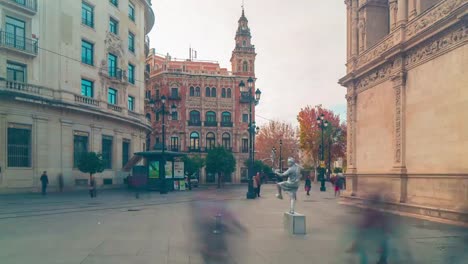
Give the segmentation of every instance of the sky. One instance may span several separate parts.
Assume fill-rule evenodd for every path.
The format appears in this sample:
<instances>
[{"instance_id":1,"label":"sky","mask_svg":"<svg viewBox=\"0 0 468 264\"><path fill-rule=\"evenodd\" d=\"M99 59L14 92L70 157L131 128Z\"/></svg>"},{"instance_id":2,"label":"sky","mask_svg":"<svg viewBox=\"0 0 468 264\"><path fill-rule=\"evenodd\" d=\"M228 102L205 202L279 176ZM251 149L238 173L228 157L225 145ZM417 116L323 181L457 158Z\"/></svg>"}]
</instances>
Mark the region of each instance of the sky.
<instances>
[{"instance_id":1,"label":"sky","mask_svg":"<svg viewBox=\"0 0 468 264\"><path fill-rule=\"evenodd\" d=\"M339 114L343 122L346 117L346 89L338 84L338 79L345 75L346 47L346 7L343 0L328 0L324 1L314 0L244 0L245 14L249 21L252 37L252 42L256 48L256 87L262 91L262 98L256 109L256 121L261 125L271 120L285 121L297 126L297 115L302 107L321 104ZM224 67L231 71L230 58L235 45L234 39L241 11L242 0L153 0L153 8L156 18L156 23L149 35L152 47L160 54L168 53L174 58L183 59L188 58L190 46L197 51L198 59L218 61Z\"/></svg>"}]
</instances>

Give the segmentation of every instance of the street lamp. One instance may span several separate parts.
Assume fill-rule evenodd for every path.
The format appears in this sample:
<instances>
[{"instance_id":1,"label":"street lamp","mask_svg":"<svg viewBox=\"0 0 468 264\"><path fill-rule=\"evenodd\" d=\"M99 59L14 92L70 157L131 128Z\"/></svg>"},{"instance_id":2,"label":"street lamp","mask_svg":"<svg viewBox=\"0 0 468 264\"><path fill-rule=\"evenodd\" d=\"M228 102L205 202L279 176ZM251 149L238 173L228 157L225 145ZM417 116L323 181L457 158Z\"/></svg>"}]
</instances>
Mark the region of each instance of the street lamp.
<instances>
[{"instance_id":1,"label":"street lamp","mask_svg":"<svg viewBox=\"0 0 468 264\"><path fill-rule=\"evenodd\" d=\"M271 156L272 166L273 170L275 168L276 154L276 148L274 147L273 146Z\"/></svg>"},{"instance_id":2,"label":"street lamp","mask_svg":"<svg viewBox=\"0 0 468 264\"><path fill-rule=\"evenodd\" d=\"M283 172L283 168L282 155L282 139L280 139L280 150L279 165L279 169L281 173Z\"/></svg>"},{"instance_id":3,"label":"street lamp","mask_svg":"<svg viewBox=\"0 0 468 264\"><path fill-rule=\"evenodd\" d=\"M156 106L156 101L152 99L151 101L150 99L150 107L154 110L155 114L162 113L162 148L160 172L160 185L161 183L160 192L162 194L166 194L167 192L166 180L165 173L166 159L165 155L166 145L166 129L165 125L166 103L166 97L164 94L161 98L161 106L159 107ZM175 112L177 108L174 103L173 105L172 103L171 109L171 113Z\"/></svg>"},{"instance_id":4,"label":"street lamp","mask_svg":"<svg viewBox=\"0 0 468 264\"><path fill-rule=\"evenodd\" d=\"M324 117L323 113L318 117L317 118L317 124L320 126L321 130L321 138L320 153L320 168L321 168L319 172L320 173L319 178L321 182L321 184L320 191L325 192L326 190L325 183L324 166L325 168L324 161L324 130L328 125L328 121L324 119Z\"/></svg>"},{"instance_id":5,"label":"street lamp","mask_svg":"<svg viewBox=\"0 0 468 264\"><path fill-rule=\"evenodd\" d=\"M257 128L253 121L252 114L252 105L256 105L260 102L261 92L258 88L253 95L253 87L254 81L252 77L249 77L247 81L247 87L243 80L239 84L241 95L241 100L245 102L246 99L249 104L249 124L248 128L249 136L249 160L250 162L248 172L248 191L246 195L246 199L255 199L256 196L253 189L254 159L254 143L255 135Z\"/></svg>"}]
</instances>

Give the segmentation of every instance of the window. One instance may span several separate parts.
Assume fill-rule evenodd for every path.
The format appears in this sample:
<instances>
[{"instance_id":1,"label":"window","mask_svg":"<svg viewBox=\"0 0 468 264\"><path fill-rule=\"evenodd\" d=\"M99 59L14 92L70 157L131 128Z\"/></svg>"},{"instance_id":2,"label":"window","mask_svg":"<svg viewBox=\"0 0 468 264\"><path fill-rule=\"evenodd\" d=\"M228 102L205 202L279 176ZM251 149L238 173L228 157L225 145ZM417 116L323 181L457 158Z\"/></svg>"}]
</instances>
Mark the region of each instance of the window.
<instances>
[{"instance_id":1,"label":"window","mask_svg":"<svg viewBox=\"0 0 468 264\"><path fill-rule=\"evenodd\" d=\"M83 24L92 28L94 27L94 7L84 2L82 2L82 24Z\"/></svg>"},{"instance_id":2,"label":"window","mask_svg":"<svg viewBox=\"0 0 468 264\"><path fill-rule=\"evenodd\" d=\"M133 33L129 32L128 37L128 47L129 51L134 52L135 52L135 35Z\"/></svg>"},{"instance_id":3,"label":"window","mask_svg":"<svg viewBox=\"0 0 468 264\"><path fill-rule=\"evenodd\" d=\"M128 80L131 84L135 84L135 66L131 64L128 64Z\"/></svg>"},{"instance_id":4,"label":"window","mask_svg":"<svg viewBox=\"0 0 468 264\"><path fill-rule=\"evenodd\" d=\"M222 138L222 146L227 149L230 149L231 148L231 144L230 135L229 133L223 133Z\"/></svg>"},{"instance_id":5,"label":"window","mask_svg":"<svg viewBox=\"0 0 468 264\"><path fill-rule=\"evenodd\" d=\"M214 148L216 144L215 139L215 134L211 132L209 132L208 134L207 132L206 139L206 147L209 151L209 149L213 149Z\"/></svg>"},{"instance_id":6,"label":"window","mask_svg":"<svg viewBox=\"0 0 468 264\"><path fill-rule=\"evenodd\" d=\"M199 149L199 134L196 132L192 132L190 135L190 149L194 150Z\"/></svg>"},{"instance_id":7,"label":"window","mask_svg":"<svg viewBox=\"0 0 468 264\"><path fill-rule=\"evenodd\" d=\"M117 104L117 90L113 89L114 88L109 88L108 91L108 102L109 104L113 104L113 105Z\"/></svg>"},{"instance_id":8,"label":"window","mask_svg":"<svg viewBox=\"0 0 468 264\"><path fill-rule=\"evenodd\" d=\"M222 122L231 122L231 113L229 112L223 112L222 115Z\"/></svg>"},{"instance_id":9,"label":"window","mask_svg":"<svg viewBox=\"0 0 468 264\"><path fill-rule=\"evenodd\" d=\"M110 53L108 55L108 72L110 77L116 77L117 75L117 56L114 55Z\"/></svg>"},{"instance_id":10,"label":"window","mask_svg":"<svg viewBox=\"0 0 468 264\"><path fill-rule=\"evenodd\" d=\"M212 87L214 88L211 88L211 97L215 97L216 98L217 97L216 88Z\"/></svg>"},{"instance_id":11,"label":"window","mask_svg":"<svg viewBox=\"0 0 468 264\"><path fill-rule=\"evenodd\" d=\"M179 96L178 92L178 88L171 88L171 96L169 97L174 98L178 98Z\"/></svg>"},{"instance_id":12,"label":"window","mask_svg":"<svg viewBox=\"0 0 468 264\"><path fill-rule=\"evenodd\" d=\"M81 50L82 62L89 65L93 65L94 58L93 53L93 44L84 40L82 40L82 46Z\"/></svg>"},{"instance_id":13,"label":"window","mask_svg":"<svg viewBox=\"0 0 468 264\"><path fill-rule=\"evenodd\" d=\"M242 141L242 151L243 153L247 153L248 151L248 140L247 138L243 138Z\"/></svg>"},{"instance_id":14,"label":"window","mask_svg":"<svg viewBox=\"0 0 468 264\"><path fill-rule=\"evenodd\" d=\"M79 163L81 158L84 154L88 152L88 134L84 132L79 132L75 131L74 134L74 150L73 148L74 154L74 168L78 168Z\"/></svg>"},{"instance_id":15,"label":"window","mask_svg":"<svg viewBox=\"0 0 468 264\"><path fill-rule=\"evenodd\" d=\"M242 117L242 122L247 123L248 121L248 114L243 114Z\"/></svg>"},{"instance_id":16,"label":"window","mask_svg":"<svg viewBox=\"0 0 468 264\"><path fill-rule=\"evenodd\" d=\"M243 63L243 72L247 72L248 70L248 63L249 62L245 61Z\"/></svg>"},{"instance_id":17,"label":"window","mask_svg":"<svg viewBox=\"0 0 468 264\"><path fill-rule=\"evenodd\" d=\"M216 122L216 113L212 111L208 111L207 113L206 111L206 119L205 121L209 122L213 123L211 122Z\"/></svg>"},{"instance_id":18,"label":"window","mask_svg":"<svg viewBox=\"0 0 468 264\"><path fill-rule=\"evenodd\" d=\"M31 126L9 124L7 132L8 136L7 140L8 162L8 167L31 167Z\"/></svg>"},{"instance_id":19,"label":"window","mask_svg":"<svg viewBox=\"0 0 468 264\"><path fill-rule=\"evenodd\" d=\"M175 136L172 136L171 138L170 145L171 151L179 151L179 138Z\"/></svg>"},{"instance_id":20,"label":"window","mask_svg":"<svg viewBox=\"0 0 468 264\"><path fill-rule=\"evenodd\" d=\"M155 98L158 99L160 98L160 91L161 90L157 89L155 91Z\"/></svg>"},{"instance_id":21,"label":"window","mask_svg":"<svg viewBox=\"0 0 468 264\"><path fill-rule=\"evenodd\" d=\"M111 17L109 21L109 31L114 34L117 35L118 35L118 21L114 19Z\"/></svg>"},{"instance_id":22,"label":"window","mask_svg":"<svg viewBox=\"0 0 468 264\"><path fill-rule=\"evenodd\" d=\"M113 137L109 136L104 136L103 134L102 139L102 157L104 168L105 169L112 169L112 155L113 147L112 149L113 143Z\"/></svg>"},{"instance_id":23,"label":"window","mask_svg":"<svg viewBox=\"0 0 468 264\"><path fill-rule=\"evenodd\" d=\"M195 90L195 95L196 97L200 97L200 87L196 87Z\"/></svg>"},{"instance_id":24,"label":"window","mask_svg":"<svg viewBox=\"0 0 468 264\"><path fill-rule=\"evenodd\" d=\"M4 41L7 46L10 46L19 49L25 49L26 47L25 30L25 22L21 20L12 17L6 16L5 23L5 39Z\"/></svg>"},{"instance_id":25,"label":"window","mask_svg":"<svg viewBox=\"0 0 468 264\"><path fill-rule=\"evenodd\" d=\"M231 90L229 87L227 90L227 98L231 98L232 97Z\"/></svg>"},{"instance_id":26,"label":"window","mask_svg":"<svg viewBox=\"0 0 468 264\"><path fill-rule=\"evenodd\" d=\"M242 44L243 47L247 46L246 45L246 41L244 40Z\"/></svg>"},{"instance_id":27,"label":"window","mask_svg":"<svg viewBox=\"0 0 468 264\"><path fill-rule=\"evenodd\" d=\"M190 121L193 123L199 123L200 121L200 112L195 110L194 110L190 112Z\"/></svg>"},{"instance_id":28,"label":"window","mask_svg":"<svg viewBox=\"0 0 468 264\"><path fill-rule=\"evenodd\" d=\"M205 97L210 97L211 95L211 91L210 87L206 87Z\"/></svg>"},{"instance_id":29,"label":"window","mask_svg":"<svg viewBox=\"0 0 468 264\"><path fill-rule=\"evenodd\" d=\"M133 21L135 21L135 7L133 3L129 2L129 4L128 17Z\"/></svg>"},{"instance_id":30,"label":"window","mask_svg":"<svg viewBox=\"0 0 468 264\"><path fill-rule=\"evenodd\" d=\"M145 93L145 99L150 99L151 97L151 91L150 90L146 90Z\"/></svg>"},{"instance_id":31,"label":"window","mask_svg":"<svg viewBox=\"0 0 468 264\"><path fill-rule=\"evenodd\" d=\"M178 113L179 112L175 111L171 113L171 119L174 120L178 120Z\"/></svg>"},{"instance_id":32,"label":"window","mask_svg":"<svg viewBox=\"0 0 468 264\"><path fill-rule=\"evenodd\" d=\"M92 81L85 79L81 79L81 94L82 96L91 97L92 99L93 95L93 81Z\"/></svg>"},{"instance_id":33,"label":"window","mask_svg":"<svg viewBox=\"0 0 468 264\"><path fill-rule=\"evenodd\" d=\"M128 140L124 139L122 143L122 167L123 167L127 164L129 160L130 150L130 140Z\"/></svg>"},{"instance_id":34,"label":"window","mask_svg":"<svg viewBox=\"0 0 468 264\"><path fill-rule=\"evenodd\" d=\"M27 74L27 70L26 65L19 64L8 61L7 62L7 80L13 81L26 83L27 79L26 78Z\"/></svg>"},{"instance_id":35,"label":"window","mask_svg":"<svg viewBox=\"0 0 468 264\"><path fill-rule=\"evenodd\" d=\"M146 116L147 121L150 122L151 122L151 114L149 113L147 113Z\"/></svg>"},{"instance_id":36,"label":"window","mask_svg":"<svg viewBox=\"0 0 468 264\"><path fill-rule=\"evenodd\" d=\"M135 98L132 96L128 96L128 110L133 111L135 111Z\"/></svg>"},{"instance_id":37,"label":"window","mask_svg":"<svg viewBox=\"0 0 468 264\"><path fill-rule=\"evenodd\" d=\"M195 95L194 88L195 87L190 87L189 95L192 97Z\"/></svg>"},{"instance_id":38,"label":"window","mask_svg":"<svg viewBox=\"0 0 468 264\"><path fill-rule=\"evenodd\" d=\"M156 121L160 121L160 114L158 111L156 114L156 118L155 119Z\"/></svg>"},{"instance_id":39,"label":"window","mask_svg":"<svg viewBox=\"0 0 468 264\"><path fill-rule=\"evenodd\" d=\"M222 92L221 96L222 98L226 98L226 89L224 88L222 88Z\"/></svg>"},{"instance_id":40,"label":"window","mask_svg":"<svg viewBox=\"0 0 468 264\"><path fill-rule=\"evenodd\" d=\"M115 6L118 7L118 0L109 0L110 3Z\"/></svg>"}]
</instances>

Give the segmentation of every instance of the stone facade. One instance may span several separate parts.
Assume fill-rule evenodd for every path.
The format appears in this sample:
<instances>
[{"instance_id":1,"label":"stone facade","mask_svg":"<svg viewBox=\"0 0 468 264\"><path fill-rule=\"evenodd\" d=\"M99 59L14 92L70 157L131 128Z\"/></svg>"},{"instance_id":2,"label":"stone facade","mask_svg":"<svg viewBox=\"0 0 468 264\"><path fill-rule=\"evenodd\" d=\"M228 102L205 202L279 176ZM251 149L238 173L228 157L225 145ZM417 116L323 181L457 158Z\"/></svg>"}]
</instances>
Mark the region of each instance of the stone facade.
<instances>
[{"instance_id":1,"label":"stone facade","mask_svg":"<svg viewBox=\"0 0 468 264\"><path fill-rule=\"evenodd\" d=\"M35 191L40 189L39 177L44 169L48 172L51 190L56 189L58 175L63 174L66 191L87 184L88 175L81 173L76 167L77 146L83 146L88 151L103 152L103 138L110 142L109 166L104 172L97 175L98 184L106 183L112 185L121 184L124 175L122 171L123 163L132 157L132 153L143 150L150 127L144 116L144 74L145 60L149 45L146 35L152 28L155 20L150 0L120 0L116 7L108 1L96 0L77 1L73 0L49 1L34 0L22 1L0 0L0 188L0 192ZM117 58L115 68L108 64L108 56L111 52ZM110 18L117 22L116 33L110 32ZM115 101L109 101L109 90L111 86L116 92ZM127 71L129 63L135 67L133 76ZM91 47L86 55L83 49L84 41ZM83 79L91 86L88 90L83 87ZM134 37L133 48L129 39L130 32ZM129 107L128 100L133 97L133 105ZM115 69L112 75L110 68Z\"/></svg>"},{"instance_id":2,"label":"stone facade","mask_svg":"<svg viewBox=\"0 0 468 264\"><path fill-rule=\"evenodd\" d=\"M235 48L231 56L232 71L220 67L219 62L197 61L192 59L184 60L173 59L168 55L157 55L152 51L147 59L147 66L150 78L147 84L147 100L153 99L159 104L162 94L168 98L166 104L168 108L174 105L177 109L177 121L170 116L166 120L166 145L169 150L205 156L210 146L221 145L233 150L237 163L236 170L231 177L225 177L225 182L238 183L246 179L247 173L244 162L248 157L248 126L249 104L242 95L239 88L239 82L244 81L246 85L249 77L255 78L255 46L251 44L251 36L247 18L242 11L235 39ZM154 112L147 103L147 117L153 124L153 132L148 146L162 145L162 117ZM204 168L200 174L200 183L216 183L215 175L206 175ZM199 121L191 119L191 113L199 113ZM252 106L252 120L255 121L255 107ZM194 136L198 134L198 143ZM255 92L255 84L251 89Z\"/></svg>"},{"instance_id":3,"label":"stone facade","mask_svg":"<svg viewBox=\"0 0 468 264\"><path fill-rule=\"evenodd\" d=\"M348 26L348 46L347 75L339 81L347 88L348 114L348 167L346 196L362 198L377 190L382 192L393 209L456 220L468 221L467 213L468 197L468 128L466 124L468 104L468 44L468 0L366 0L347 0ZM389 22L371 20L384 11L388 12ZM361 20L368 21L359 25Z\"/></svg>"}]
</instances>

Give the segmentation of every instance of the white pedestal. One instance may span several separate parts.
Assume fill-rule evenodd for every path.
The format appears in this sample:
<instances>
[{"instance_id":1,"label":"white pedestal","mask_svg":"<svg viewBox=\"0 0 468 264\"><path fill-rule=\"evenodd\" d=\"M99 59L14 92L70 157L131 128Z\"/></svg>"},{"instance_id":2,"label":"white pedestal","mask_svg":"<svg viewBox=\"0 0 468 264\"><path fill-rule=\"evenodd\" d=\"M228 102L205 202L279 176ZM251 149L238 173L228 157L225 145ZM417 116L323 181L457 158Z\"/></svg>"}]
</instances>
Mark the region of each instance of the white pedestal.
<instances>
[{"instance_id":1,"label":"white pedestal","mask_svg":"<svg viewBox=\"0 0 468 264\"><path fill-rule=\"evenodd\" d=\"M284 215L283 221L285 230L290 234L296 235L297 234L306 234L306 220L305 215L300 214L296 213L292 214L288 212L285 212Z\"/></svg>"}]
</instances>

